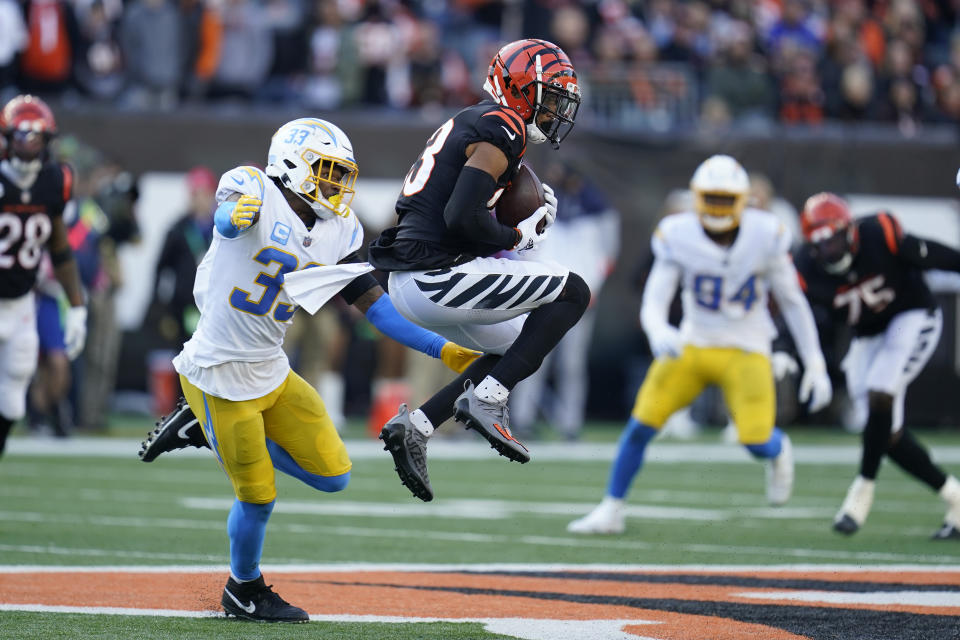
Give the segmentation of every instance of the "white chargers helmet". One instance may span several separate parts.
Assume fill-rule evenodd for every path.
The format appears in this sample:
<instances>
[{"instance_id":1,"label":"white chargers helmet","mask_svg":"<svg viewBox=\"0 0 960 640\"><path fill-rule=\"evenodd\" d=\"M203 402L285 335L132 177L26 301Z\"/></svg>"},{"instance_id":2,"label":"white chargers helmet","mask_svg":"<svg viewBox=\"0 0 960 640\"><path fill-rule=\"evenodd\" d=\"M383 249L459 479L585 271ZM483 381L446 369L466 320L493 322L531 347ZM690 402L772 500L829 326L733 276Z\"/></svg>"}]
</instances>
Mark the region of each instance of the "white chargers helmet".
<instances>
[{"instance_id":1,"label":"white chargers helmet","mask_svg":"<svg viewBox=\"0 0 960 640\"><path fill-rule=\"evenodd\" d=\"M320 219L329 219L336 215L345 215L355 192L354 187L358 171L350 140L342 130L328 121L314 118L301 118L289 122L280 127L273 136L269 147L266 174L279 179L283 185L307 203ZM320 186L325 184L334 185L340 191L328 199L323 194ZM336 167L343 171L339 177L334 174Z\"/></svg>"},{"instance_id":2,"label":"white chargers helmet","mask_svg":"<svg viewBox=\"0 0 960 640\"><path fill-rule=\"evenodd\" d=\"M694 195L695 209L703 226L708 232L721 233L735 229L739 224L741 214L747 203L750 187L748 175L742 166L733 158L727 155L713 155L698 166L691 179L690 188Z\"/></svg>"}]
</instances>

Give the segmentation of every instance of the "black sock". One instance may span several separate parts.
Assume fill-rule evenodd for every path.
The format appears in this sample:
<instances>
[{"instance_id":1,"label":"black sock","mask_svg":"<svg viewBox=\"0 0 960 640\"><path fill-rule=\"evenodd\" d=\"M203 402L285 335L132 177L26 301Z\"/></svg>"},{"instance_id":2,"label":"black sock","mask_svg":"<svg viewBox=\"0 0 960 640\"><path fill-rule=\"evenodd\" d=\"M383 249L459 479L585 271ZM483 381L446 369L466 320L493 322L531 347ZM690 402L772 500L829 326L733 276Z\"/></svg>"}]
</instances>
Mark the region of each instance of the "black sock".
<instances>
[{"instance_id":1,"label":"black sock","mask_svg":"<svg viewBox=\"0 0 960 640\"><path fill-rule=\"evenodd\" d=\"M903 431L897 443L888 450L887 455L904 470L936 491L940 490L947 478L946 474L932 462L926 449L907 431Z\"/></svg>"},{"instance_id":2,"label":"black sock","mask_svg":"<svg viewBox=\"0 0 960 640\"><path fill-rule=\"evenodd\" d=\"M465 381L470 380L476 385L487 375L501 359L500 355L487 354L476 360L461 374L452 382L445 386L424 403L420 408L435 428L439 426L453 415L453 405L458 396L463 393Z\"/></svg>"},{"instance_id":3,"label":"black sock","mask_svg":"<svg viewBox=\"0 0 960 640\"><path fill-rule=\"evenodd\" d=\"M12 428L14 421L0 415L0 456L3 453L8 435Z\"/></svg>"},{"instance_id":4,"label":"black sock","mask_svg":"<svg viewBox=\"0 0 960 640\"><path fill-rule=\"evenodd\" d=\"M860 475L871 480L875 480L883 457L889 446L890 435L892 426L892 409L885 406L872 406L868 418L862 437L862 451Z\"/></svg>"},{"instance_id":5,"label":"black sock","mask_svg":"<svg viewBox=\"0 0 960 640\"><path fill-rule=\"evenodd\" d=\"M536 371L549 353L582 316L590 302L590 291L581 277L571 272L563 289L557 299L530 312L517 338L491 372L490 375L510 390L520 381L526 378Z\"/></svg>"}]
</instances>

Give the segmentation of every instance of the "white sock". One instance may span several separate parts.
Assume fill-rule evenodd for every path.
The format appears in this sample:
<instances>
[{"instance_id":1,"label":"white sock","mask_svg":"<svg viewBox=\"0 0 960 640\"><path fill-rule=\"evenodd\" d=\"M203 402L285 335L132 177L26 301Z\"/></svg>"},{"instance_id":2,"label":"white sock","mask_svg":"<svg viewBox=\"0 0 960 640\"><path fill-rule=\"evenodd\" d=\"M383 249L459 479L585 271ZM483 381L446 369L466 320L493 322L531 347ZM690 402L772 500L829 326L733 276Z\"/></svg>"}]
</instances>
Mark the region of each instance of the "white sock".
<instances>
[{"instance_id":1,"label":"white sock","mask_svg":"<svg viewBox=\"0 0 960 640\"><path fill-rule=\"evenodd\" d=\"M624 498L616 498L608 495L603 498L601 505L608 505L615 509L621 509L624 504Z\"/></svg>"},{"instance_id":2,"label":"white sock","mask_svg":"<svg viewBox=\"0 0 960 640\"><path fill-rule=\"evenodd\" d=\"M504 385L489 375L487 375L475 389L474 394L481 400L491 403L499 403L501 404L506 402L510 392Z\"/></svg>"},{"instance_id":3,"label":"white sock","mask_svg":"<svg viewBox=\"0 0 960 640\"><path fill-rule=\"evenodd\" d=\"M415 428L425 436L429 438L435 430L435 428L425 414L419 408L409 414L411 422Z\"/></svg>"},{"instance_id":4,"label":"white sock","mask_svg":"<svg viewBox=\"0 0 960 640\"><path fill-rule=\"evenodd\" d=\"M939 491L939 495L947 502L952 503L956 503L960 502L960 481L955 477L951 475L947 479Z\"/></svg>"},{"instance_id":5,"label":"white sock","mask_svg":"<svg viewBox=\"0 0 960 640\"><path fill-rule=\"evenodd\" d=\"M240 583L246 583L256 581L260 576L256 578L249 580L242 580L236 577L231 570L230 575L230 576L235 582Z\"/></svg>"}]
</instances>

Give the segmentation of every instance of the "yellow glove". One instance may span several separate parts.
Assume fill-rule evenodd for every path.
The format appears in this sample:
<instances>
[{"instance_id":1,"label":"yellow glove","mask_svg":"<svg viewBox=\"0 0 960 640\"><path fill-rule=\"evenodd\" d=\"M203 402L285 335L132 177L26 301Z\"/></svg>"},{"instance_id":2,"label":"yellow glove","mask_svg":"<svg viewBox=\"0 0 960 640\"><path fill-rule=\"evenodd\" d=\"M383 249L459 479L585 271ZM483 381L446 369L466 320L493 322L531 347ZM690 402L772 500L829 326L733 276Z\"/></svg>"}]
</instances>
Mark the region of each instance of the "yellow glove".
<instances>
[{"instance_id":1,"label":"yellow glove","mask_svg":"<svg viewBox=\"0 0 960 640\"><path fill-rule=\"evenodd\" d=\"M245 230L255 222L258 217L262 201L254 196L248 195L241 195L237 201L236 205L230 217L231 224L237 229L241 231Z\"/></svg>"},{"instance_id":2,"label":"yellow glove","mask_svg":"<svg viewBox=\"0 0 960 640\"><path fill-rule=\"evenodd\" d=\"M452 370L458 373L461 373L470 366L473 362L484 354L481 352L466 348L449 341L444 344L441 353L441 359L444 364Z\"/></svg>"}]
</instances>

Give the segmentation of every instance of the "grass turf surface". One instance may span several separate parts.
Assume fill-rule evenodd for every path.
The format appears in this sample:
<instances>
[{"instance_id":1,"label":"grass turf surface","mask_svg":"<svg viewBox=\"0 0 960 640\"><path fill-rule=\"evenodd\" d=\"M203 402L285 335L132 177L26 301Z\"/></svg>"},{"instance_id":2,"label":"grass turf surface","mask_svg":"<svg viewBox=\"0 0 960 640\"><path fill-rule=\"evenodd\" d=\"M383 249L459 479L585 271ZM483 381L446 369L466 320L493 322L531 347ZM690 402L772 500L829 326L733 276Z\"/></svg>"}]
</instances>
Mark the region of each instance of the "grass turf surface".
<instances>
[{"instance_id":1,"label":"grass turf surface","mask_svg":"<svg viewBox=\"0 0 960 640\"><path fill-rule=\"evenodd\" d=\"M610 460L537 460L537 442L532 445L534 461L524 466L511 464L488 449L475 460L430 459L430 472L437 499L428 505L413 499L397 480L388 454L355 460L351 485L343 494L319 494L282 475L278 480L279 499L269 527L263 558L266 564L287 565L330 563L560 563L739 565L820 564L882 565L887 564L954 565L960 562L960 544L931 542L928 537L940 524L945 508L934 494L885 462L867 527L850 539L830 532L830 522L856 469L855 464L798 463L796 494L786 508L768 508L763 501L763 467L753 462L649 462L631 491L627 534L618 538L577 537L565 533L566 523L590 509L602 495ZM223 565L226 576L227 546L225 520L232 498L229 484L211 457L166 455L148 465L137 461L134 446L128 457L8 455L0 461L0 565L96 566L113 565ZM0 636L12 638L206 638L259 637L390 638L500 638L473 624L399 624L313 622L306 626L274 628L223 620L14 612L0 612ZM791 430L795 445L828 454L833 448L855 446L859 439L842 432ZM920 432L937 460L937 447L960 445L960 437L940 432ZM591 441L611 442L619 430L607 428L591 431ZM715 433L699 442L718 442ZM656 442L650 450L674 445Z\"/></svg>"}]
</instances>

